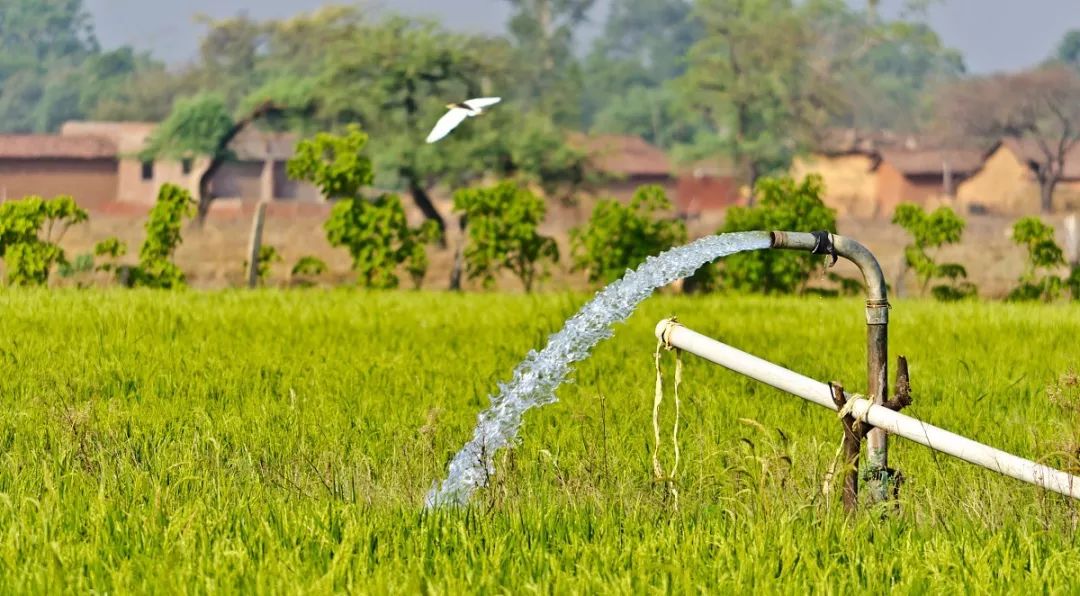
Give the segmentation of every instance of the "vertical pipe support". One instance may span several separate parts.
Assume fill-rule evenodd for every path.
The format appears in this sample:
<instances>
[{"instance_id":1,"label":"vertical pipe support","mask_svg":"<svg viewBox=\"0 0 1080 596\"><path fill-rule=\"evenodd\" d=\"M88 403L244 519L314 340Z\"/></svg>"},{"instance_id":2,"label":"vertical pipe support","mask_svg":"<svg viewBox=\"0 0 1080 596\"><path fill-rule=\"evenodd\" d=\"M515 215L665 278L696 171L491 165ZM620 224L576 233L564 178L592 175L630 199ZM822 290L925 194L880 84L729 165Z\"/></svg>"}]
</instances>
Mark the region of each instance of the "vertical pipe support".
<instances>
[{"instance_id":1,"label":"vertical pipe support","mask_svg":"<svg viewBox=\"0 0 1080 596\"><path fill-rule=\"evenodd\" d=\"M873 404L884 405L888 399L887 390L888 368L888 336L889 306L885 278L879 263L872 253L863 245L852 239L823 231L813 233L772 231L772 248L804 251L833 257L834 263L837 257L842 257L856 265L863 275L867 290L865 313L867 328L867 393ZM889 495L888 468L888 445L887 434L884 430L876 428L867 434L868 487L873 501L885 501Z\"/></svg>"}]
</instances>

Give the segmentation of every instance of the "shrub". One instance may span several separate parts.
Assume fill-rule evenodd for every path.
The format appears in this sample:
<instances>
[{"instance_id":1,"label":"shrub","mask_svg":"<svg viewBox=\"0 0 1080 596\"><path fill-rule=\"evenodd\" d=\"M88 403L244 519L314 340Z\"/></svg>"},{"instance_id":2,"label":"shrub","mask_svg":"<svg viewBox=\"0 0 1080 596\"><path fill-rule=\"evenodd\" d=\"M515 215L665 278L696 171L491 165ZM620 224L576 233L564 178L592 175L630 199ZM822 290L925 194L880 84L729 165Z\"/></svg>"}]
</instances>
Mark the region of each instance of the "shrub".
<instances>
[{"instance_id":1,"label":"shrub","mask_svg":"<svg viewBox=\"0 0 1080 596\"><path fill-rule=\"evenodd\" d=\"M770 231L774 230L807 232L823 230L836 233L835 211L822 202L823 185L820 176L810 175L798 183L790 177L760 179L756 187L757 204L753 207L732 207L718 233L759 230ZM723 258L719 272L720 283L727 289L774 294L803 293L808 292L808 283L816 269L822 266L821 257L803 252L770 250L739 253ZM860 285L831 274L830 279L840 284L841 290L846 292L857 291Z\"/></svg>"},{"instance_id":2,"label":"shrub","mask_svg":"<svg viewBox=\"0 0 1080 596\"><path fill-rule=\"evenodd\" d=\"M194 215L195 201L187 190L173 184L164 184L159 191L158 197L145 225L147 235L140 249L138 266L130 270L130 279L123 279L129 272L121 267L116 271L122 282L127 281L126 285L160 289L175 289L184 287L186 283L185 274L171 261L176 249L182 242L181 229L184 219ZM119 248L110 244L102 250Z\"/></svg>"},{"instance_id":3,"label":"shrub","mask_svg":"<svg viewBox=\"0 0 1080 596\"><path fill-rule=\"evenodd\" d=\"M347 248L353 260L353 270L357 272L361 286L372 288L391 288L399 286L396 270L403 265L417 287L421 284L428 265L425 245L438 240L439 230L432 220L417 228L409 227L401 198L390 193L371 200L361 196L361 190L372 183L373 173L370 159L362 152L369 138L356 126L351 124L343 135L321 133L298 144L295 156L287 163L289 177L310 182L319 188L326 197L338 199L324 227L331 246Z\"/></svg>"},{"instance_id":4,"label":"shrub","mask_svg":"<svg viewBox=\"0 0 1080 596\"><path fill-rule=\"evenodd\" d=\"M470 279L481 278L486 288L492 285L499 270L506 269L512 272L522 283L526 292L530 292L536 281L547 274L546 261L557 262L559 257L558 247L553 239L539 234L538 227L546 214L546 205L539 197L512 181L506 181L487 188L462 189L454 194L454 211L462 214L467 224L467 241L464 251L467 275Z\"/></svg>"},{"instance_id":5,"label":"shrub","mask_svg":"<svg viewBox=\"0 0 1080 596\"><path fill-rule=\"evenodd\" d=\"M0 204L0 258L4 258L7 284L19 286L43 285L47 283L50 272L55 265L68 266L64 251L57 244L69 227L88 220L88 213L79 207L72 197L64 195L47 200L35 196Z\"/></svg>"},{"instance_id":6,"label":"shrub","mask_svg":"<svg viewBox=\"0 0 1080 596\"><path fill-rule=\"evenodd\" d=\"M291 275L296 276L317 276L326 272L328 268L325 262L318 258L313 256L303 256L295 263L291 271Z\"/></svg>"},{"instance_id":7,"label":"shrub","mask_svg":"<svg viewBox=\"0 0 1080 596\"><path fill-rule=\"evenodd\" d=\"M1026 248L1028 255L1028 262L1024 273L1019 280L1019 285L1007 295L1010 301L1029 301L1036 300L1051 301L1059 297L1066 286L1066 280L1051 273L1043 274L1043 270L1054 270L1066 265L1062 249L1054 241L1054 229L1035 217L1024 217L1014 224L1012 235L1014 242Z\"/></svg>"},{"instance_id":8,"label":"shrub","mask_svg":"<svg viewBox=\"0 0 1080 596\"><path fill-rule=\"evenodd\" d=\"M596 206L586 227L573 229L570 233L574 271L585 270L590 282L610 283L622 277L627 270L637 267L649 257L686 242L687 232L684 222L670 217L671 204L662 188L652 185L639 187L627 207L615 199L601 200Z\"/></svg>"},{"instance_id":9,"label":"shrub","mask_svg":"<svg viewBox=\"0 0 1080 596\"><path fill-rule=\"evenodd\" d=\"M259 248L258 258L256 268L256 276L259 284L262 285L268 280L272 265L283 261L283 259L275 247L263 243ZM244 272L248 271L249 264L245 259L243 265Z\"/></svg>"},{"instance_id":10,"label":"shrub","mask_svg":"<svg viewBox=\"0 0 1080 596\"><path fill-rule=\"evenodd\" d=\"M392 194L382 196L374 200L359 198L340 201L334 207L330 217L324 225L331 246L347 248L353 260L353 270L359 274L359 283L365 287L379 289L395 288L400 284L396 271L399 266L404 264L415 284L421 282L427 266L426 252L422 246L436 238L439 230L430 220L419 228L409 228L401 198Z\"/></svg>"},{"instance_id":11,"label":"shrub","mask_svg":"<svg viewBox=\"0 0 1080 596\"><path fill-rule=\"evenodd\" d=\"M914 271L924 294L934 278L949 280L946 284L935 285L931 290L933 296L941 301L957 300L975 295L977 288L965 280L968 274L962 265L954 263L937 264L936 258L941 246L959 243L966 223L949 208L943 206L928 214L919 206L905 202L897 207L892 222L904 228L912 237L912 243L906 246L904 252L906 265Z\"/></svg>"}]
</instances>

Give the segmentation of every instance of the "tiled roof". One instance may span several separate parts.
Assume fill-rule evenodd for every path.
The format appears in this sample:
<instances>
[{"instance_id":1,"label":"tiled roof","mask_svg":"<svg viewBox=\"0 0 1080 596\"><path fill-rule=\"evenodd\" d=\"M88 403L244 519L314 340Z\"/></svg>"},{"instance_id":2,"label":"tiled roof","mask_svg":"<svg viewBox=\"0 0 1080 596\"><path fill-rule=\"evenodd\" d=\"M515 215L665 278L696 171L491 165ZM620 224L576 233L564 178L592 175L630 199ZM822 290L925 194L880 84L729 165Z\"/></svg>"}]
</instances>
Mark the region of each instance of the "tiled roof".
<instances>
[{"instance_id":1,"label":"tiled roof","mask_svg":"<svg viewBox=\"0 0 1080 596\"><path fill-rule=\"evenodd\" d=\"M104 138L93 136L32 135L0 135L0 159L82 159L87 160L117 158L117 148L113 142Z\"/></svg>"}]
</instances>

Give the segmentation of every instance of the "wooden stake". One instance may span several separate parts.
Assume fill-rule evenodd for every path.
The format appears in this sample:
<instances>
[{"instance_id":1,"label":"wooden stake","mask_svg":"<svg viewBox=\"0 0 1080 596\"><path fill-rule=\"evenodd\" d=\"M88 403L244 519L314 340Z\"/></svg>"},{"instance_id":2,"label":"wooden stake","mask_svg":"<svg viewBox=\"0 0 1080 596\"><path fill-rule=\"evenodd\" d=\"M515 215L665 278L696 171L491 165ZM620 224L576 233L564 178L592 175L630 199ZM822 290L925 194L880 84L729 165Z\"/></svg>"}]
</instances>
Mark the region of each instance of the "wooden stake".
<instances>
[{"instance_id":1,"label":"wooden stake","mask_svg":"<svg viewBox=\"0 0 1080 596\"><path fill-rule=\"evenodd\" d=\"M842 449L844 466L843 503L846 512L851 513L857 509L858 503L858 471L861 443L866 434L866 430L861 422L856 421L854 417L849 414L842 418L843 430L843 436ZM842 386L834 382L829 384L832 394L832 398L838 409L842 409L847 402Z\"/></svg>"},{"instance_id":2,"label":"wooden stake","mask_svg":"<svg viewBox=\"0 0 1080 596\"><path fill-rule=\"evenodd\" d=\"M262 199L257 206L253 218L248 249L248 268L247 275L249 288L255 288L258 283L259 254L261 248L262 234L268 202Z\"/></svg>"}]
</instances>

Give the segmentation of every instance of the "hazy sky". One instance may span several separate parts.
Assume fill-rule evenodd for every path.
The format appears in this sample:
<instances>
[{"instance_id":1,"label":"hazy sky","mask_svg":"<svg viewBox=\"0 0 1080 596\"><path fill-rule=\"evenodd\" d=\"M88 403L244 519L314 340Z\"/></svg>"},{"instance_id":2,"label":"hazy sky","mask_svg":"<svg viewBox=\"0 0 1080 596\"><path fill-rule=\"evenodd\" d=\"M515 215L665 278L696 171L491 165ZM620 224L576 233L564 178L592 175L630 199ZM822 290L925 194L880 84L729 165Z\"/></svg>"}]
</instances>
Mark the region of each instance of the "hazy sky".
<instances>
[{"instance_id":1,"label":"hazy sky","mask_svg":"<svg viewBox=\"0 0 1080 596\"><path fill-rule=\"evenodd\" d=\"M944 0L931 10L929 20L948 45L962 51L970 71L978 73L1024 68L1049 56L1066 30L1080 27L1080 0ZM281 18L336 2L318 0L84 0L95 17L100 40L108 47L128 43L154 52L158 57L173 62L185 61L194 55L199 29L192 23L192 15L200 12L215 17L229 17L244 12L255 18ZM450 27L462 30L500 32L509 16L505 0L378 0L367 4L406 14L437 16ZM598 9L592 17L596 24L602 23L605 5L611 0L598 0ZM902 0L883 0L886 12L900 5Z\"/></svg>"}]
</instances>

